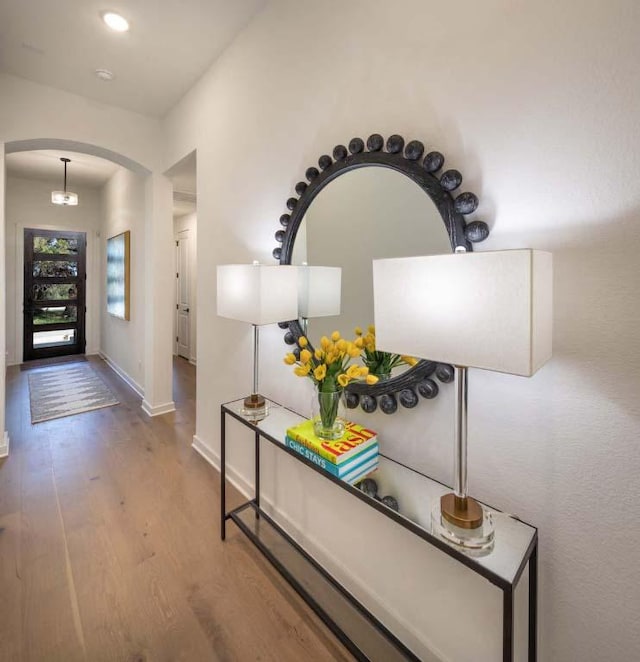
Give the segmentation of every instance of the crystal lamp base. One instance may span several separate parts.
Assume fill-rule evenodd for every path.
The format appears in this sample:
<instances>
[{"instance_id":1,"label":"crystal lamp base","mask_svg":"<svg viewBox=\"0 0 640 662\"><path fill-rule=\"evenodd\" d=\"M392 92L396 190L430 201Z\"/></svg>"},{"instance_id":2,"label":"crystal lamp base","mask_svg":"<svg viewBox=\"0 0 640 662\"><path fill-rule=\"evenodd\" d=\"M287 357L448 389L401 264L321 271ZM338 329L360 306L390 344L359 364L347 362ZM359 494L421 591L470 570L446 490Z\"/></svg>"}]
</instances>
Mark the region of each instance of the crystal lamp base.
<instances>
[{"instance_id":1,"label":"crystal lamp base","mask_svg":"<svg viewBox=\"0 0 640 662\"><path fill-rule=\"evenodd\" d=\"M477 528L469 529L459 527L451 523L444 518L442 514L440 501L438 500L431 513L431 530L433 534L441 537L451 543L468 550L488 553L492 550L494 543L494 528L492 515L489 510L482 508L483 512L482 523Z\"/></svg>"},{"instance_id":2,"label":"crystal lamp base","mask_svg":"<svg viewBox=\"0 0 640 662\"><path fill-rule=\"evenodd\" d=\"M245 398L241 411L242 415L248 420L253 422L257 422L263 419L268 415L269 411L268 403L262 395L258 394L253 394Z\"/></svg>"}]
</instances>

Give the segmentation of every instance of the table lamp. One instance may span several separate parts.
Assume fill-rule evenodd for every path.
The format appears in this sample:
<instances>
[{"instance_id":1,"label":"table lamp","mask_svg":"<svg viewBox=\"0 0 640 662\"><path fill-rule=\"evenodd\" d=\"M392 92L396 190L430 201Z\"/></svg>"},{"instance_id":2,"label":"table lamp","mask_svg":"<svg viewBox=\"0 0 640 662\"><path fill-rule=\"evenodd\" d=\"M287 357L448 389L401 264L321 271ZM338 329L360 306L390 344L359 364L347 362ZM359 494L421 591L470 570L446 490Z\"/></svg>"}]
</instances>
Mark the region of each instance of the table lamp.
<instances>
[{"instance_id":1,"label":"table lamp","mask_svg":"<svg viewBox=\"0 0 640 662\"><path fill-rule=\"evenodd\" d=\"M297 267L285 265L269 266L254 263L253 265L243 264L221 265L217 266L217 314L223 317L253 324L253 392L245 398L242 412L244 416L255 421L263 419L268 413L268 408L265 398L258 393L259 337L259 327L263 325L296 319L298 315L298 278Z\"/></svg>"},{"instance_id":2,"label":"table lamp","mask_svg":"<svg viewBox=\"0 0 640 662\"><path fill-rule=\"evenodd\" d=\"M303 334L307 335L309 318L313 318L339 315L341 311L341 275L342 269L338 267L312 266L304 264L298 267L299 278L298 283L298 314Z\"/></svg>"},{"instance_id":3,"label":"table lamp","mask_svg":"<svg viewBox=\"0 0 640 662\"><path fill-rule=\"evenodd\" d=\"M552 255L546 252L524 249L377 260L373 261L375 322L377 347L385 351L424 358L455 365L455 481L453 493L444 495L432 511L432 532L463 548L487 550L493 545L494 531L490 512L467 494L467 368L471 367L530 377L551 357L552 337Z\"/></svg>"}]
</instances>

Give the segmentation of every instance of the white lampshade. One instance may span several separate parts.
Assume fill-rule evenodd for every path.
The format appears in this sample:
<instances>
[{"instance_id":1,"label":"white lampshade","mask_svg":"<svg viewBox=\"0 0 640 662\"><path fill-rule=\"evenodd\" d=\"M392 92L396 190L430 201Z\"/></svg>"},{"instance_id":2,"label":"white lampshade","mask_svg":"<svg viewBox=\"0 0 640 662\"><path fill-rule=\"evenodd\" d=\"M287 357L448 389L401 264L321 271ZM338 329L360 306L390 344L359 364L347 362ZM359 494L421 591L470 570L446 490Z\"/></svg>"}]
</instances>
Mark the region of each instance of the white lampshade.
<instances>
[{"instance_id":1,"label":"white lampshade","mask_svg":"<svg viewBox=\"0 0 640 662\"><path fill-rule=\"evenodd\" d=\"M274 266L238 264L239 265L218 265L217 270L217 315L258 325L262 325L297 319L298 315L298 297L297 267L285 265Z\"/></svg>"},{"instance_id":2,"label":"white lampshade","mask_svg":"<svg viewBox=\"0 0 640 662\"><path fill-rule=\"evenodd\" d=\"M373 261L376 349L463 366L480 368L531 377L552 355L552 254L545 252L527 249L378 260Z\"/></svg>"},{"instance_id":3,"label":"white lampshade","mask_svg":"<svg viewBox=\"0 0 640 662\"><path fill-rule=\"evenodd\" d=\"M341 276L342 268L336 267L310 266L304 265L298 267L299 280L298 285L298 315L303 318L312 318L339 315L341 311L340 305L341 299Z\"/></svg>"}]
</instances>

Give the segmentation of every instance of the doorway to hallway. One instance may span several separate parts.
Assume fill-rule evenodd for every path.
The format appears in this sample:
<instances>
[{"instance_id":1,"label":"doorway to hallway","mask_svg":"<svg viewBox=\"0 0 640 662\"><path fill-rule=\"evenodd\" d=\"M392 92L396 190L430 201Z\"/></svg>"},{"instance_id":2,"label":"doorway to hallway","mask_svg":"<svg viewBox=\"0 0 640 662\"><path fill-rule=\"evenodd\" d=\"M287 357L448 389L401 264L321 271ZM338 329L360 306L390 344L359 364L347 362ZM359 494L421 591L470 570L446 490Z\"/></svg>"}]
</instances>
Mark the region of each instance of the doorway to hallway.
<instances>
[{"instance_id":1,"label":"doorway to hallway","mask_svg":"<svg viewBox=\"0 0 640 662\"><path fill-rule=\"evenodd\" d=\"M24 250L23 349L25 361L85 353L86 278L86 232L57 231L36 229L24 229Z\"/></svg>"},{"instance_id":2,"label":"doorway to hallway","mask_svg":"<svg viewBox=\"0 0 640 662\"><path fill-rule=\"evenodd\" d=\"M176 237L176 348L176 354L188 360L191 358L191 322L190 318L191 308L191 290L190 239L189 228L178 233Z\"/></svg>"}]
</instances>

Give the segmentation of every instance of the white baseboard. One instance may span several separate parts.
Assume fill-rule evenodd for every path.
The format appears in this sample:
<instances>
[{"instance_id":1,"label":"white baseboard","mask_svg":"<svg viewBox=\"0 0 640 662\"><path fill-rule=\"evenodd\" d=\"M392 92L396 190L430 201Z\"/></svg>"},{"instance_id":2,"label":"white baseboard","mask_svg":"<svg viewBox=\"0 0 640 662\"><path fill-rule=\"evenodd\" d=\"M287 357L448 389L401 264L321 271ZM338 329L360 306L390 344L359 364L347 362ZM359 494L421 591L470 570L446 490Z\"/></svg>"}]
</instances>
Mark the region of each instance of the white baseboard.
<instances>
[{"instance_id":1,"label":"white baseboard","mask_svg":"<svg viewBox=\"0 0 640 662\"><path fill-rule=\"evenodd\" d=\"M0 458L8 457L9 453L9 447L10 441L8 431L4 431L4 437L3 442L0 446Z\"/></svg>"},{"instance_id":2,"label":"white baseboard","mask_svg":"<svg viewBox=\"0 0 640 662\"><path fill-rule=\"evenodd\" d=\"M212 449L195 434L193 438L192 448L197 452L212 466L218 471L220 471L220 458L218 453ZM229 482L248 499L253 498L253 485L246 480L243 476L234 469L227 465L226 470L226 477Z\"/></svg>"},{"instance_id":3,"label":"white baseboard","mask_svg":"<svg viewBox=\"0 0 640 662\"><path fill-rule=\"evenodd\" d=\"M142 398L144 397L144 388L140 385L123 370L107 355L103 352L99 351L98 354L115 373L131 388Z\"/></svg>"},{"instance_id":4,"label":"white baseboard","mask_svg":"<svg viewBox=\"0 0 640 662\"><path fill-rule=\"evenodd\" d=\"M170 401L162 404L153 406L145 400L143 400L141 407L144 412L149 416L153 417L169 413L175 411L175 405L174 401Z\"/></svg>"}]
</instances>

